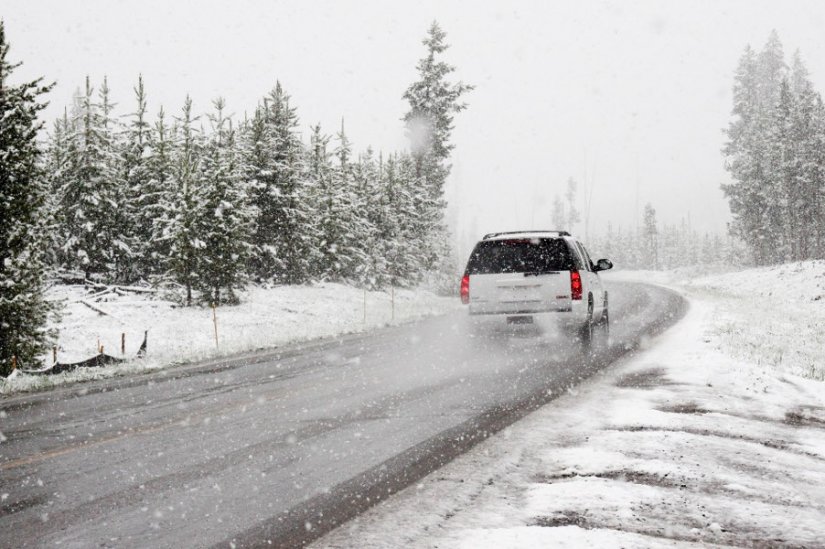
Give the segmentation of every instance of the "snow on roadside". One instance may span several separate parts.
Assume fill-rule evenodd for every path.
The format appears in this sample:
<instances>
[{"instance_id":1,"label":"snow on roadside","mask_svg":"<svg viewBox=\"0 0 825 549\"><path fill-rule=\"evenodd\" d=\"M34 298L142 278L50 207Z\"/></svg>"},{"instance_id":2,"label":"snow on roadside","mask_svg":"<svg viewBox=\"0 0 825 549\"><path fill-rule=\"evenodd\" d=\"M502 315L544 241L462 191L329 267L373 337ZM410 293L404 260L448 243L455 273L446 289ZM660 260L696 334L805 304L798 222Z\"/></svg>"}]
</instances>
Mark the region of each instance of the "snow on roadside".
<instances>
[{"instance_id":1,"label":"snow on roadside","mask_svg":"<svg viewBox=\"0 0 825 549\"><path fill-rule=\"evenodd\" d=\"M776 315L808 335L806 323L818 319L824 302L815 298L821 290L822 261L797 265L724 274L690 280L683 274L617 273L615 278L651 280L682 289L692 306L684 320L638 353L496 435L423 480L318 541L316 547L381 547L385 546L495 548L543 546L582 547L705 547L714 545L763 546L823 546L825 535L825 388L806 367L810 348L777 360L770 352L787 336L772 319ZM783 294L783 281L798 285L792 299Z\"/></svg>"},{"instance_id":2,"label":"snow on roadside","mask_svg":"<svg viewBox=\"0 0 825 549\"><path fill-rule=\"evenodd\" d=\"M793 263L734 272L707 274L687 269L663 272L633 271L610 273L607 278L615 280L639 280L652 282L689 292L693 295L714 302L716 312L709 332L717 337L719 348L728 354L772 369L819 380L825 380L825 267L824 260Z\"/></svg>"},{"instance_id":3,"label":"snow on roadside","mask_svg":"<svg viewBox=\"0 0 825 549\"><path fill-rule=\"evenodd\" d=\"M340 284L325 283L308 286L253 287L245 292L240 305L217 308L218 343L216 347L212 310L204 307L177 307L170 302L138 295L106 296L107 301L90 303L109 314L103 316L82 303L90 294L81 286L58 286L52 290L50 298L67 300L60 325L58 361L66 363L94 357L99 344L108 355L121 356L121 335L126 334L126 358L134 357L148 329L148 354L146 358L108 367L81 369L53 376L16 375L6 380L0 379L0 394L39 389L70 382L123 375L164 367L174 363L189 362L290 343L362 331L449 311L460 306L457 299L437 296L425 290L396 290L394 319L390 292L366 292L366 323L364 319L364 291Z\"/></svg>"}]
</instances>

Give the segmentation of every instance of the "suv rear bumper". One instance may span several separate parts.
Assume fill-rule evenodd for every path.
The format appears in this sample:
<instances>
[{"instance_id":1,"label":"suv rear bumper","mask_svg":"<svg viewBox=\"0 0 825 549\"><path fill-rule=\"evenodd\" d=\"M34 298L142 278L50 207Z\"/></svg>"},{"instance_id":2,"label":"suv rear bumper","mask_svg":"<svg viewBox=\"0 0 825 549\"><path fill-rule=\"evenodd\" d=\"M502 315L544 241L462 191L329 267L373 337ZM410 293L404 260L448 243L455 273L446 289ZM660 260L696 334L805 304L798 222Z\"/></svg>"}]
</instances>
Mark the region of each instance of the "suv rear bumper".
<instances>
[{"instance_id":1,"label":"suv rear bumper","mask_svg":"<svg viewBox=\"0 0 825 549\"><path fill-rule=\"evenodd\" d=\"M539 309L531 308L510 308L497 310L483 309L474 309L471 307L468 313L472 316L507 315L505 316L516 315L547 314L548 313L569 313L573 312L572 307L560 308L543 308Z\"/></svg>"},{"instance_id":2,"label":"suv rear bumper","mask_svg":"<svg viewBox=\"0 0 825 549\"><path fill-rule=\"evenodd\" d=\"M469 304L469 316L479 321L494 322L498 319L504 322L507 318L518 317L532 317L561 325L580 325L587 320L587 303L583 301L554 304L540 308L523 306L523 307L510 303L480 304Z\"/></svg>"}]
</instances>

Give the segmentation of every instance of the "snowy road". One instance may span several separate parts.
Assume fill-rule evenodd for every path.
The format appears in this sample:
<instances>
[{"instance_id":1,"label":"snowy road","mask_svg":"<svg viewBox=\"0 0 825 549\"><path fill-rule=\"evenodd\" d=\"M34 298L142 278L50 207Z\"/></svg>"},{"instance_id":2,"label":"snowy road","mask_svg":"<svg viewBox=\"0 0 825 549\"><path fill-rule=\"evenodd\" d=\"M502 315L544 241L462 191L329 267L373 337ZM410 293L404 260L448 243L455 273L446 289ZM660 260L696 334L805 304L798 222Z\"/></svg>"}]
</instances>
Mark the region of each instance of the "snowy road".
<instances>
[{"instance_id":1,"label":"snowy road","mask_svg":"<svg viewBox=\"0 0 825 549\"><path fill-rule=\"evenodd\" d=\"M594 362L586 365L563 339L538 336L530 327L513 334L498 333L470 338L464 314L453 314L410 325L207 364L172 369L150 375L88 383L41 394L0 399L0 491L0 546L137 547L223 546L296 545L309 540L442 465L486 436L518 419L682 315L685 303L676 293L649 286L619 283L611 285L612 347Z\"/></svg>"}]
</instances>

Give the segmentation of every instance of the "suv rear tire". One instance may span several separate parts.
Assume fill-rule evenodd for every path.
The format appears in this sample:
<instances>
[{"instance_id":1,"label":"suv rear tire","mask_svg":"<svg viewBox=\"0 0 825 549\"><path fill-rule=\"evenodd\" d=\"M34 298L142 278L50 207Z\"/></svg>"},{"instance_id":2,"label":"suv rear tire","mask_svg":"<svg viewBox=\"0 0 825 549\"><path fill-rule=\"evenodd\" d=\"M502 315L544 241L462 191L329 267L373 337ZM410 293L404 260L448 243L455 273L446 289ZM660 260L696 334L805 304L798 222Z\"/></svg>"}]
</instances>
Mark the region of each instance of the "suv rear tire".
<instances>
[{"instance_id":1,"label":"suv rear tire","mask_svg":"<svg viewBox=\"0 0 825 549\"><path fill-rule=\"evenodd\" d=\"M587 317L585 322L579 331L579 337L582 350L587 353L590 353L593 343L594 328L593 317L593 307L592 296L590 296L588 300L588 308Z\"/></svg>"}]
</instances>

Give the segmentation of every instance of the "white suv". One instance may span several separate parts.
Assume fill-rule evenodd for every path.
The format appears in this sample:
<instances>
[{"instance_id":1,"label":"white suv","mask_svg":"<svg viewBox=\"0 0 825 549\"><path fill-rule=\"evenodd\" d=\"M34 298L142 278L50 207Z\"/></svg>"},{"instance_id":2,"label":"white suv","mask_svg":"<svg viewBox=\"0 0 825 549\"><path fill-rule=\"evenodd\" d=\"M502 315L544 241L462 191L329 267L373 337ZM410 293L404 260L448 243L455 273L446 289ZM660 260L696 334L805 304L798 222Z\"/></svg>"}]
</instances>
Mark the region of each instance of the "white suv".
<instances>
[{"instance_id":1,"label":"white suv","mask_svg":"<svg viewBox=\"0 0 825 549\"><path fill-rule=\"evenodd\" d=\"M602 258L594 265L585 247L566 231L524 231L488 234L477 243L470 256L461 284L461 300L469 305L469 315L500 315L512 323L532 323L535 315L547 315L566 327L573 327L578 330L583 343L588 346L592 341L594 324L600 323L606 330L609 322L608 307L608 296L597 272L612 268L612 262Z\"/></svg>"}]
</instances>

